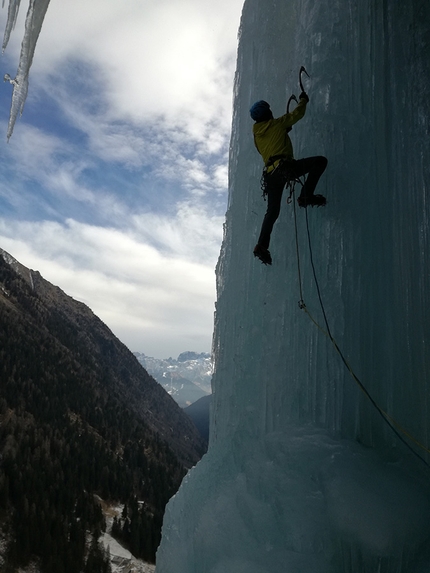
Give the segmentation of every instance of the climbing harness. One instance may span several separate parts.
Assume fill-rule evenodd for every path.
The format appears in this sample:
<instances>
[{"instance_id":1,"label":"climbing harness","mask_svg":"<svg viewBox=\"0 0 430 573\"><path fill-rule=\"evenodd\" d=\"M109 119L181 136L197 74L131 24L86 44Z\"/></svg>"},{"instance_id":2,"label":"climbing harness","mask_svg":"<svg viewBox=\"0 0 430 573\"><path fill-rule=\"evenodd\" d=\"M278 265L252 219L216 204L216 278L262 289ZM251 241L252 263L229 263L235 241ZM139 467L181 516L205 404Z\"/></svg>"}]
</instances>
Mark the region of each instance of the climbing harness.
<instances>
[{"instance_id":1,"label":"climbing harness","mask_svg":"<svg viewBox=\"0 0 430 573\"><path fill-rule=\"evenodd\" d=\"M313 252L309 227L308 212L305 208L306 228L312 271L317 291L317 293L325 324L325 329L320 325L310 312L305 303L303 295L298 233L296 206L292 200L294 209L295 238L299 286L300 299L298 303L300 309L305 311L311 320L322 333L330 340L345 366L360 389L365 395L383 419L395 434L406 447L430 469L430 464L417 452L410 445L403 436L405 436L419 448L430 454L430 449L424 445L399 424L394 418L380 407L355 373L350 364L349 364L334 338L331 332L326 314L316 273L313 257ZM294 197L294 188L296 181L303 185L302 181L298 180L293 182L290 192L289 203Z\"/></svg>"},{"instance_id":2,"label":"climbing harness","mask_svg":"<svg viewBox=\"0 0 430 573\"><path fill-rule=\"evenodd\" d=\"M276 171L282 170L284 179L284 187L291 190L287 199L287 204L291 203L295 183L305 184L294 173L294 160L285 160L285 156L281 155L277 155L269 158L269 163L264 167L260 182L262 192L264 193L262 195L265 201L268 190L268 185L271 178L277 175ZM272 170L268 170L272 167Z\"/></svg>"}]
</instances>

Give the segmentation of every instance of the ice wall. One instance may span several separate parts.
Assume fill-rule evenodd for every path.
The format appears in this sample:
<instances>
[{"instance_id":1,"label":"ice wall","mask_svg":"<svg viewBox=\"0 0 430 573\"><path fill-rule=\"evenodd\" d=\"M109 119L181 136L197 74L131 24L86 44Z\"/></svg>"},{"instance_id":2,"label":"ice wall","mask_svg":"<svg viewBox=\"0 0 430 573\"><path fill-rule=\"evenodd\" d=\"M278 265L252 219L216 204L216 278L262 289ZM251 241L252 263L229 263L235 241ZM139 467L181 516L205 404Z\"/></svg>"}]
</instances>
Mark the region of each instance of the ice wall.
<instances>
[{"instance_id":1,"label":"ice wall","mask_svg":"<svg viewBox=\"0 0 430 573\"><path fill-rule=\"evenodd\" d=\"M252 255L265 209L259 186L262 163L253 145L248 107L258 99L268 100L277 116L282 114L291 91L298 93L297 72L302 64L310 72L308 113L291 133L297 157L324 153L330 162L317 190L328 198L327 208L307 211L316 272L331 332L349 363L379 406L422 444L429 447L430 320L429 223L430 145L429 141L430 34L430 3L414 0L403 3L396 0L246 0L242 17L235 89L230 161L230 188L224 240L217 270L218 291L214 340L215 367L209 452L190 474L167 507L156 573L376 573L416 573L430 570L429 470L401 443L351 377L329 340L298 307L299 293L293 207L284 203L270 243L274 266L263 267ZM304 302L315 318L324 326L311 267L304 210L297 211ZM429 456L411 441L411 446L429 462Z\"/></svg>"}]
</instances>

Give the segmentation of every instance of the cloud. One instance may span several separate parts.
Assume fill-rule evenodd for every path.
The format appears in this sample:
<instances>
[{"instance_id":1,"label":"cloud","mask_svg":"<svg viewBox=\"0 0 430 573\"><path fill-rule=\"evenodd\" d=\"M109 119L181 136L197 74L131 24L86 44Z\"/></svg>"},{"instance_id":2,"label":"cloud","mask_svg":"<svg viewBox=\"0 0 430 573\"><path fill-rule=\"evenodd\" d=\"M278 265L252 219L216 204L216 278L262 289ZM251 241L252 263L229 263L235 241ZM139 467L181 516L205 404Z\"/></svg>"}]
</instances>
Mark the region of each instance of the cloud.
<instances>
[{"instance_id":1,"label":"cloud","mask_svg":"<svg viewBox=\"0 0 430 573\"><path fill-rule=\"evenodd\" d=\"M27 267L40 271L43 277L61 287L66 293L88 305L132 350L137 350L160 357L160 350L163 346L173 354L178 354L188 347L186 343L193 343L198 351L208 351L213 324L214 278L214 264L190 262L173 249L164 253L150 245L138 240L136 234L83 224L70 220L64 225L52 222L33 223L11 222L0 219L0 240L2 247Z\"/></svg>"},{"instance_id":2,"label":"cloud","mask_svg":"<svg viewBox=\"0 0 430 573\"><path fill-rule=\"evenodd\" d=\"M50 4L38 43L30 78L30 95L43 86L65 111L70 111L68 93L61 89L62 78L72 72L72 81L67 84L76 106L89 107L77 91L73 94L73 84L86 85L93 93L93 101L104 102L104 111L98 110L92 123L89 112L85 114L90 121L88 127L94 131L104 115L104 123L125 122L132 125L162 123L164 127L182 130L189 137L204 143L210 138L212 146L217 139L212 133L221 131L226 132L230 126L237 29L243 0L219 0L215 3L208 0L128 0L124 3L118 0L64 0ZM20 13L20 23L12 36L15 42L11 49L16 48L16 38L21 38L23 33L23 19ZM125 140L115 147L121 152ZM82 113L77 124L82 129ZM75 66L77 62L84 63L84 67ZM130 151L132 145L125 145Z\"/></svg>"},{"instance_id":3,"label":"cloud","mask_svg":"<svg viewBox=\"0 0 430 573\"><path fill-rule=\"evenodd\" d=\"M182 116L188 122L190 131L198 135L202 124L218 113L223 113L222 121L229 124L231 115L231 88L234 72L236 39L242 0L219 0L215 2L207 0L128 0L124 3L118 0L92 0L90 4L85 0L64 0L50 5L39 41L32 74L43 80L64 67L71 60L80 60L93 66L98 70L112 118L134 123L151 121L154 116L159 116L179 126ZM91 75L83 79L89 83L93 81Z\"/></svg>"},{"instance_id":4,"label":"cloud","mask_svg":"<svg viewBox=\"0 0 430 573\"><path fill-rule=\"evenodd\" d=\"M45 210L45 217L61 220L73 210L86 221L92 218L111 226L132 229L150 242L152 237L160 245L177 245L183 255L188 254L192 260L205 258L203 254L209 250L209 258L213 259L214 244L218 249L222 234L222 218L224 214L224 198L226 186L226 162L212 164L202 158L186 158L179 154L175 154L173 144L161 162L152 157L154 163L150 177L145 181L142 171L137 170L135 178L121 170L117 172L117 179L109 178L110 189L100 182L87 179L90 169L103 170L97 163L98 158L88 153L82 156L80 147L73 143L49 134L23 123L13 143L8 145L2 160L3 165L13 169L14 176L4 177L0 184L0 193L21 212L27 208ZM168 201L160 192L162 180L176 189ZM167 241L161 238L174 235L174 239ZM79 211L79 205L85 205L85 211ZM159 200L158 210L153 211ZM134 197L131 205L130 194Z\"/></svg>"},{"instance_id":5,"label":"cloud","mask_svg":"<svg viewBox=\"0 0 430 573\"><path fill-rule=\"evenodd\" d=\"M226 162L231 118L232 92L237 30L242 0L220 0L216 3L205 0L129 0L125 3L115 0L63 0L50 5L39 40L31 74L30 99L59 109L69 124L58 135L63 138L68 136L71 127L86 135L86 141L79 141L91 155L103 161L121 164L130 169L148 166L157 170L155 174L162 177L172 172L187 183L188 175L195 182L204 181L208 162L219 167ZM25 147L42 151L47 140L39 147L27 129ZM33 163L38 170L44 167L35 152ZM85 169L85 162L81 156L78 169ZM187 163L200 158L200 167ZM12 37L20 37L23 29L17 29ZM51 139L50 144L58 148L57 142ZM26 118L30 117L27 103ZM27 165L32 156L27 154ZM76 152L72 160L77 161Z\"/></svg>"},{"instance_id":6,"label":"cloud","mask_svg":"<svg viewBox=\"0 0 430 573\"><path fill-rule=\"evenodd\" d=\"M199 204L194 205L186 202L179 205L175 217L168 217L151 213L142 213L135 216L132 221L136 234L148 243L154 245L160 252L209 265L215 266L222 237L222 229L223 217L211 214Z\"/></svg>"},{"instance_id":7,"label":"cloud","mask_svg":"<svg viewBox=\"0 0 430 573\"><path fill-rule=\"evenodd\" d=\"M0 221L0 246L78 299L89 305L130 348L161 357L188 349L207 352L211 342L215 291L214 269L219 252L226 201L228 154L237 32L243 0L77 0L64 0L50 4L37 46L30 78L29 95L22 119L17 124L9 145L0 148L0 195L3 217ZM22 13L10 41L5 65L18 56L23 30Z\"/></svg>"},{"instance_id":8,"label":"cloud","mask_svg":"<svg viewBox=\"0 0 430 573\"><path fill-rule=\"evenodd\" d=\"M32 126L23 122L21 131L15 138L15 145L4 146L2 155L7 155L11 166L17 174L27 177L31 174L36 178L46 177L57 164L62 155L64 157L71 152L71 146L62 138L56 137Z\"/></svg>"},{"instance_id":9,"label":"cloud","mask_svg":"<svg viewBox=\"0 0 430 573\"><path fill-rule=\"evenodd\" d=\"M98 203L106 201L108 196L100 200L95 190L86 185L82 175L84 171L94 167L94 161L88 156L82 156L76 145L64 138L49 134L22 121L14 136L13 142L1 148L0 164L3 175L0 179L0 193L22 218L33 212L33 219L37 213L43 212L45 217L62 218L65 206L72 202L94 206Z\"/></svg>"}]
</instances>

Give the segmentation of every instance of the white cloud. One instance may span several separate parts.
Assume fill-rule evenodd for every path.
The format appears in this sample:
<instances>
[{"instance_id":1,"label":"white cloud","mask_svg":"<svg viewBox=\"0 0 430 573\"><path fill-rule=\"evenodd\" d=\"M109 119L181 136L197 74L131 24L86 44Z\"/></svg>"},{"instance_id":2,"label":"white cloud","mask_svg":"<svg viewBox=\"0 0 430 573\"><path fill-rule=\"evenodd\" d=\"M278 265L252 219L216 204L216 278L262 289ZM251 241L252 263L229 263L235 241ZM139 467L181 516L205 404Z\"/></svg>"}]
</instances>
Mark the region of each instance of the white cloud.
<instances>
[{"instance_id":1,"label":"white cloud","mask_svg":"<svg viewBox=\"0 0 430 573\"><path fill-rule=\"evenodd\" d=\"M214 265L190 262L176 253L163 254L152 246L138 240L133 234L68 221L66 226L51 222L35 223L23 223L0 220L0 240L2 247L27 267L40 271L43 277L59 286L68 294L85 303L132 349L161 357L161 348L165 348L168 354L178 354L188 348L187 343L197 345L200 352L209 350L213 323L214 289Z\"/></svg>"},{"instance_id":2,"label":"white cloud","mask_svg":"<svg viewBox=\"0 0 430 573\"><path fill-rule=\"evenodd\" d=\"M133 228L143 240L156 246L158 251L189 260L215 266L222 237L222 228L223 218L216 215L210 215L201 204L191 204L187 202L179 205L175 218L151 213L143 213L136 215L133 219Z\"/></svg>"},{"instance_id":3,"label":"white cloud","mask_svg":"<svg viewBox=\"0 0 430 573\"><path fill-rule=\"evenodd\" d=\"M187 350L208 351L211 339L215 290L214 269L221 241L227 178L227 164L237 32L243 0L61 0L50 4L36 50L30 77L30 101L36 106L48 101L55 114L46 109L46 126L38 120L38 128L29 126L28 104L7 148L1 149L0 159L7 175L0 176L0 193L12 211L10 218L0 220L0 246L75 297L87 303L131 348L161 357ZM8 48L7 65L18 55L24 20L22 13ZM118 168L117 178L109 179L102 171ZM79 139L69 136L72 129L79 133Z\"/></svg>"},{"instance_id":4,"label":"white cloud","mask_svg":"<svg viewBox=\"0 0 430 573\"><path fill-rule=\"evenodd\" d=\"M54 71L65 67L70 59L80 59L95 66L103 83L103 90L109 104L112 118L131 122L151 120L156 114L180 126L182 116L191 131L198 135L202 126L217 113L224 113L223 122L230 123L231 93L235 59L236 39L242 0L219 0L215 2L206 0L103 0L63 0L50 5L39 41L32 74L43 78ZM94 79L89 76L86 81L90 82Z\"/></svg>"},{"instance_id":5,"label":"white cloud","mask_svg":"<svg viewBox=\"0 0 430 573\"><path fill-rule=\"evenodd\" d=\"M60 138L46 133L23 122L19 133L14 138L14 144L8 145L3 148L3 154L9 156L10 164L17 171L23 174L44 174L44 176L51 171L56 164L55 156L60 155L63 149L64 154L71 149L66 142Z\"/></svg>"},{"instance_id":6,"label":"white cloud","mask_svg":"<svg viewBox=\"0 0 430 573\"><path fill-rule=\"evenodd\" d=\"M88 151L103 161L120 163L131 168L164 165L155 172L162 177L168 175L170 170L177 178L192 186L207 180L208 162L226 163L231 117L232 91L237 31L242 0L220 0L216 3L206 0L91 0L64 0L51 3L46 16L31 72L30 97L54 101L72 125L87 135ZM19 144L36 151L33 158L28 152L23 167L32 161L37 171L47 166L38 157L47 143L58 148L54 139L43 141L40 133L38 143L29 129L25 130L21 121L19 128L24 135ZM87 84L84 95L75 87ZM14 39L23 33L20 28L13 34ZM203 160L196 170L195 161L198 157ZM86 167L81 157L78 169ZM195 165L186 164L190 159ZM88 65L82 68L80 61Z\"/></svg>"}]
</instances>

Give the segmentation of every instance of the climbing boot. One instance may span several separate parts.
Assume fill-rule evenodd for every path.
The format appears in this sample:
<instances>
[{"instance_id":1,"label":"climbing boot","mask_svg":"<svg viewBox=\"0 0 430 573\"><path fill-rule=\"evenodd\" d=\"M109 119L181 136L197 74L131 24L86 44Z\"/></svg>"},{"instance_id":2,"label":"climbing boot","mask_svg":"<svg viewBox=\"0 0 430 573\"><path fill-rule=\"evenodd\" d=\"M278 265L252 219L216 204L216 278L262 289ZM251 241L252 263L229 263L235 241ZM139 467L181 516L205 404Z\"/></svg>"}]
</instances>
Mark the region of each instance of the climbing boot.
<instances>
[{"instance_id":1,"label":"climbing boot","mask_svg":"<svg viewBox=\"0 0 430 573\"><path fill-rule=\"evenodd\" d=\"M269 250L265 248L258 244L255 247L253 252L254 256L259 258L262 263L266 265L271 265L272 263L272 259Z\"/></svg>"},{"instance_id":2,"label":"climbing boot","mask_svg":"<svg viewBox=\"0 0 430 573\"><path fill-rule=\"evenodd\" d=\"M299 207L301 207L305 208L308 206L313 206L311 207L318 206L325 206L326 204L326 198L319 194L315 194L317 195L305 196L300 196L297 200Z\"/></svg>"}]
</instances>

